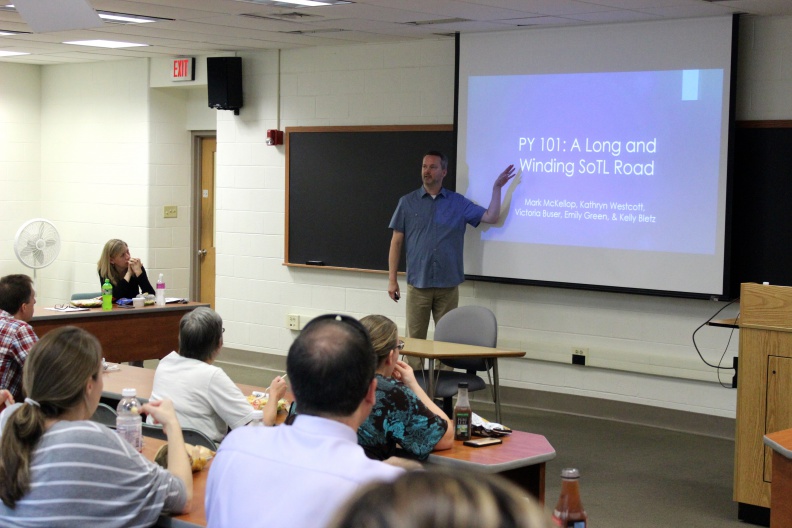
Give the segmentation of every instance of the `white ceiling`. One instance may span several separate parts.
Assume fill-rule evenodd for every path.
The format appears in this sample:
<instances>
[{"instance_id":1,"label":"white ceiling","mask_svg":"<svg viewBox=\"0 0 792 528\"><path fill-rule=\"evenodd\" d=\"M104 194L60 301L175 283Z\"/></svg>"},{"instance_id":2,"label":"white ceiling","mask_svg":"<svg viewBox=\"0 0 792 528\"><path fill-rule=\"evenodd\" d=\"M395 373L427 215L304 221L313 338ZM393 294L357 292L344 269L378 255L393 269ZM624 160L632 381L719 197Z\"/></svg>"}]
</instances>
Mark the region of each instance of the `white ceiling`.
<instances>
[{"instance_id":1,"label":"white ceiling","mask_svg":"<svg viewBox=\"0 0 792 528\"><path fill-rule=\"evenodd\" d=\"M55 64L146 57L171 57L189 55L208 55L240 51L436 38L438 34L466 33L506 30L522 27L553 27L724 15L739 13L759 15L792 15L792 0L379 0L357 0L350 4L316 7L275 7L238 0L87 0L97 10L173 19L149 24L114 24L106 22L100 27L91 29L0 36L0 51L18 51L30 54L16 57L0 57L2 61L35 64ZM66 41L102 39L142 43L149 46L124 49L103 49L61 44ZM18 12L0 10L0 30L32 31ZM416 23L450 19L464 19L446 23L420 24ZM12 4L13 0L0 0L0 5Z\"/></svg>"}]
</instances>

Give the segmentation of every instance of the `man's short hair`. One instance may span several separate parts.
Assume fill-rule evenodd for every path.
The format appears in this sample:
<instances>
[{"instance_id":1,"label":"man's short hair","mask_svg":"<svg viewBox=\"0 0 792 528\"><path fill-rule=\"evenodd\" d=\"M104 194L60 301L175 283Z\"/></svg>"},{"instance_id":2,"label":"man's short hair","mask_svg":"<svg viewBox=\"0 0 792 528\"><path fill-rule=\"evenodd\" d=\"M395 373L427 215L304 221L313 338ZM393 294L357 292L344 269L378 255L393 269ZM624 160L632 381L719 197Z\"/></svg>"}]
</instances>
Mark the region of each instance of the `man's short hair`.
<instances>
[{"instance_id":1,"label":"man's short hair","mask_svg":"<svg viewBox=\"0 0 792 528\"><path fill-rule=\"evenodd\" d=\"M287 372L300 414L330 417L352 415L363 400L375 375L376 360L368 334L363 326L355 318L339 315L325 315L314 319L306 326L290 347L287 358Z\"/></svg>"},{"instance_id":2,"label":"man's short hair","mask_svg":"<svg viewBox=\"0 0 792 528\"><path fill-rule=\"evenodd\" d=\"M222 318L213 310L207 307L199 307L181 317L179 328L179 354L184 357L205 361L211 358L219 346L223 333L223 325Z\"/></svg>"},{"instance_id":3,"label":"man's short hair","mask_svg":"<svg viewBox=\"0 0 792 528\"><path fill-rule=\"evenodd\" d=\"M13 316L20 310L23 304L30 302L33 294L33 281L29 276L22 274L14 274L5 276L0 279L0 308Z\"/></svg>"},{"instance_id":4,"label":"man's short hair","mask_svg":"<svg viewBox=\"0 0 792 528\"><path fill-rule=\"evenodd\" d=\"M432 150L425 153L424 157L428 156L432 156L439 157L441 161L441 170L447 170L448 166L448 160L447 156L443 153L435 150Z\"/></svg>"}]
</instances>

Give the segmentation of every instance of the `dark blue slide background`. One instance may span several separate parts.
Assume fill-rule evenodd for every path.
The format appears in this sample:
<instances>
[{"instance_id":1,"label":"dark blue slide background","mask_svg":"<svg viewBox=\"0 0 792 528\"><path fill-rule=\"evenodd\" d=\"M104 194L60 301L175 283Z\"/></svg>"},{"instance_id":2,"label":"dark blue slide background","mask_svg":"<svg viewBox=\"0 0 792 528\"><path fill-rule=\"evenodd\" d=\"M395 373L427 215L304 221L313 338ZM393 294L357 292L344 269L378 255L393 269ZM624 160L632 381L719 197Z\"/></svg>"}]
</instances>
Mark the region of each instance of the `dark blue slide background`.
<instances>
[{"instance_id":1,"label":"dark blue slide background","mask_svg":"<svg viewBox=\"0 0 792 528\"><path fill-rule=\"evenodd\" d=\"M503 162L514 164L521 173L520 182L504 195L509 206L502 228L481 230L481 239L506 242L702 254L712 254L716 249L718 190L722 142L723 73L720 69L533 75L481 76L469 78L468 95L467 157L469 188L457 190L485 207L489 202L493 181ZM633 145L638 152L627 152Z\"/></svg>"}]
</instances>

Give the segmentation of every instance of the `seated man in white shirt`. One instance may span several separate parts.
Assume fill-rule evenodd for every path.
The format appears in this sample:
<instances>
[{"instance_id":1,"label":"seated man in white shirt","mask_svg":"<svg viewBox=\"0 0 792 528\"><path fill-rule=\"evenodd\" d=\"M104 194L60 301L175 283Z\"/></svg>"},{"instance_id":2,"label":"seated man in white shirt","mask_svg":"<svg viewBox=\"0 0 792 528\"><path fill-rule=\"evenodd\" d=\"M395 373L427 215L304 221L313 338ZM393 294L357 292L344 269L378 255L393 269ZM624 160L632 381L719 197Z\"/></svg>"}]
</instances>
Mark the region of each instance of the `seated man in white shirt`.
<instances>
[{"instance_id":1,"label":"seated man in white shirt","mask_svg":"<svg viewBox=\"0 0 792 528\"><path fill-rule=\"evenodd\" d=\"M272 428L243 428L232 431L220 447L210 467L206 490L206 508L208 527L321 527L326 525L340 505L362 485L372 481L389 481L399 476L404 470L368 458L357 442L357 430L369 414L376 398L375 357L367 332L358 321L350 317L329 315L314 319L306 326L290 348L287 358L287 371L299 413L293 423Z\"/></svg>"},{"instance_id":2,"label":"seated man in white shirt","mask_svg":"<svg viewBox=\"0 0 792 528\"><path fill-rule=\"evenodd\" d=\"M214 311L205 307L200 307L182 316L179 329L179 352L172 352L160 361L155 373L151 396L151 400L172 399L180 424L185 428L197 429L216 442L220 442L225 436L229 428L234 429L248 424L253 418L253 408L241 391L222 369L213 365L223 345L223 325L221 317ZM269 400L264 408L264 425L274 425L278 400L283 397L287 389L285 381L278 376L271 384ZM151 416L147 422L153 423Z\"/></svg>"}]
</instances>

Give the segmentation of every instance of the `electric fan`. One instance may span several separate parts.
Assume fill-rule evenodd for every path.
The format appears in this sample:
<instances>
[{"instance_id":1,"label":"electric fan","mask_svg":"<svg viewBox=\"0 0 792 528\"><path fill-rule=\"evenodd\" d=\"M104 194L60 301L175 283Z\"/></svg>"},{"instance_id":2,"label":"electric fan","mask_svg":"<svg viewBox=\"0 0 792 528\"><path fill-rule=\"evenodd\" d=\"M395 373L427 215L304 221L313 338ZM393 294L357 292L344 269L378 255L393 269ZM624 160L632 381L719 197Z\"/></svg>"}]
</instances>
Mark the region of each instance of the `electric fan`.
<instances>
[{"instance_id":1,"label":"electric fan","mask_svg":"<svg viewBox=\"0 0 792 528\"><path fill-rule=\"evenodd\" d=\"M21 263L34 270L34 283L36 278L36 270L50 265L59 254L61 244L58 232L54 225L46 219L36 218L24 223L17 231L14 244L14 249L17 257Z\"/></svg>"}]
</instances>

